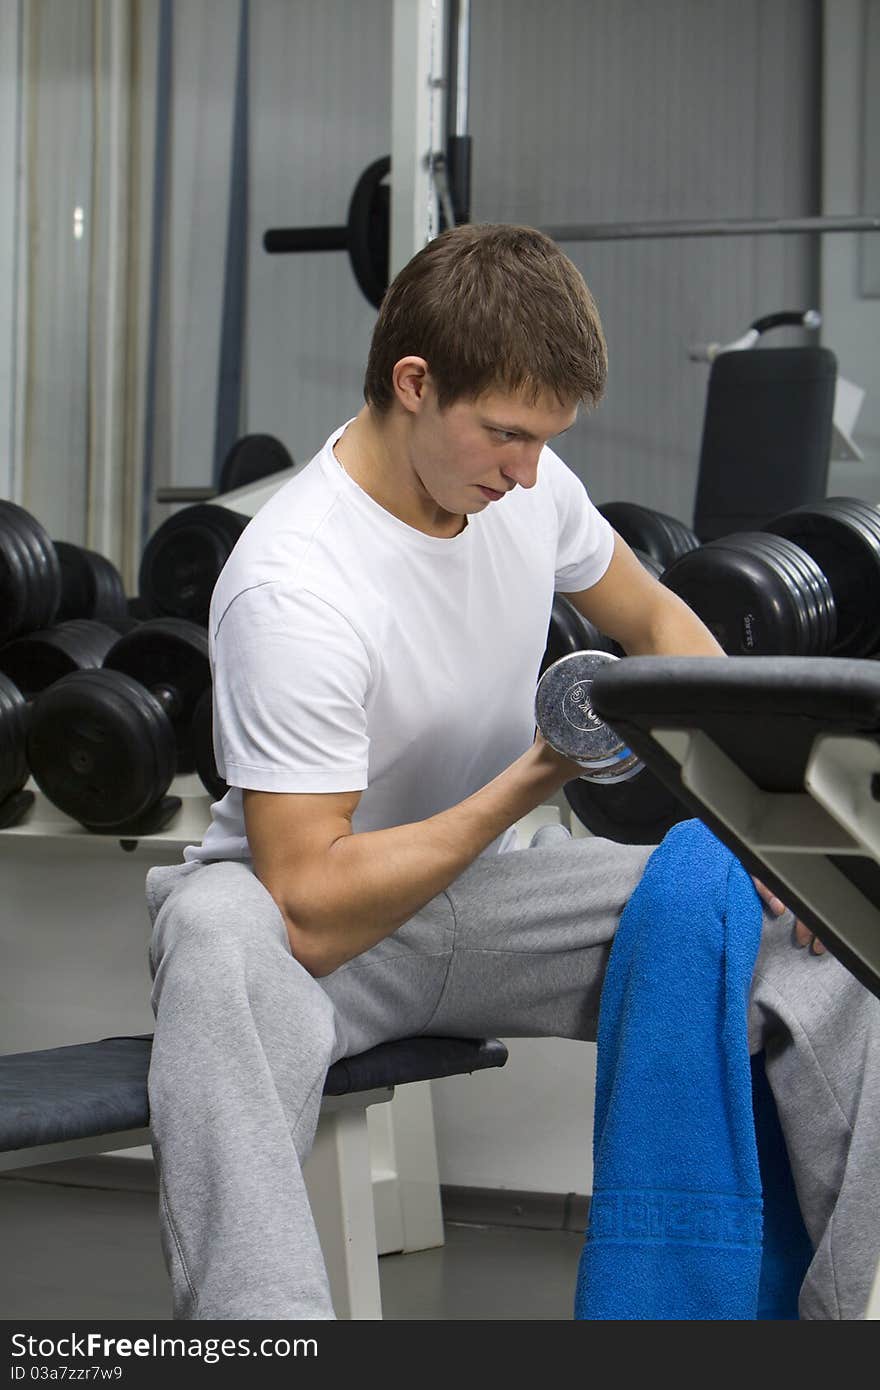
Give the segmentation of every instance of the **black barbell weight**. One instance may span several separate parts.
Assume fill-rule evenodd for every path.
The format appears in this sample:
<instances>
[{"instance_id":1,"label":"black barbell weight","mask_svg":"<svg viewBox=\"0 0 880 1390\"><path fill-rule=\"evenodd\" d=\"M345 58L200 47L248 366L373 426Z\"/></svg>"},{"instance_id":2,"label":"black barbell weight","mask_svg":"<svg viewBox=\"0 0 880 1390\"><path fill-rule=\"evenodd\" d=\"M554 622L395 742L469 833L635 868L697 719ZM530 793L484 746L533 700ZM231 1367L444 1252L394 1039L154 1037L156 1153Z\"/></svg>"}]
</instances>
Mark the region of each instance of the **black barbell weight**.
<instances>
[{"instance_id":1,"label":"black barbell weight","mask_svg":"<svg viewBox=\"0 0 880 1390\"><path fill-rule=\"evenodd\" d=\"M381 303L389 281L390 214L390 194L386 180L390 172L390 156L384 156L371 163L359 177L349 203L346 226L323 226L311 228L286 228L267 230L263 238L264 249L271 254L281 254L343 250L348 252L355 278L366 299L377 309Z\"/></svg>"},{"instance_id":2,"label":"black barbell weight","mask_svg":"<svg viewBox=\"0 0 880 1390\"><path fill-rule=\"evenodd\" d=\"M99 667L105 654L118 639L119 634L107 625L85 620L72 620L49 629L28 633L0 648L0 829L19 823L34 801L34 792L23 790L29 775L26 747L30 709L34 698L63 676L77 670Z\"/></svg>"},{"instance_id":3,"label":"black barbell weight","mask_svg":"<svg viewBox=\"0 0 880 1390\"><path fill-rule=\"evenodd\" d=\"M38 697L32 705L26 755L36 784L57 807L89 830L128 836L151 834L164 829L182 804L180 797L165 795L176 773L195 771L193 716L198 700L210 683L207 633L197 625L183 620L155 619L144 622L113 644L100 670L80 671L59 680Z\"/></svg>"},{"instance_id":4,"label":"black barbell weight","mask_svg":"<svg viewBox=\"0 0 880 1390\"><path fill-rule=\"evenodd\" d=\"M60 565L54 545L44 527L25 509L12 502L0 499L0 645L26 632L49 627L55 619L60 604L62 583Z\"/></svg>"},{"instance_id":5,"label":"black barbell weight","mask_svg":"<svg viewBox=\"0 0 880 1390\"><path fill-rule=\"evenodd\" d=\"M139 572L139 596L143 605L151 614L182 619L203 625L207 624L211 597L216 581L232 550L251 518L220 505L205 503L183 508L160 525L148 541L142 556Z\"/></svg>"},{"instance_id":6,"label":"black barbell weight","mask_svg":"<svg viewBox=\"0 0 880 1390\"><path fill-rule=\"evenodd\" d=\"M130 624L124 585L121 574L114 563L100 553L72 543L55 540L54 546L59 562L61 574L61 594L56 622L74 619L87 619L107 623L121 633L127 630Z\"/></svg>"},{"instance_id":7,"label":"black barbell weight","mask_svg":"<svg viewBox=\"0 0 880 1390\"><path fill-rule=\"evenodd\" d=\"M681 556L699 548L700 542L695 533L678 519L642 505L628 502L609 502L598 507L599 511L626 542L635 550L652 560L664 570Z\"/></svg>"}]
</instances>

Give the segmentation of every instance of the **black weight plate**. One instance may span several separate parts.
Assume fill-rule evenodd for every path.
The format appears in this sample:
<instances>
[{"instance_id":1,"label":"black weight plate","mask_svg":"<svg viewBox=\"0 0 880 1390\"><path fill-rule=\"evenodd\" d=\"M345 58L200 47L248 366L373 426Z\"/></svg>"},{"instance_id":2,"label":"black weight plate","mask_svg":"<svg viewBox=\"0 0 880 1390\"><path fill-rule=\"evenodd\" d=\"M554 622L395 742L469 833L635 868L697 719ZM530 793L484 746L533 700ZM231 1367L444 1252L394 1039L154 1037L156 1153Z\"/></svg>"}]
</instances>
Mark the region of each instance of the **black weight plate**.
<instances>
[{"instance_id":1,"label":"black weight plate","mask_svg":"<svg viewBox=\"0 0 880 1390\"><path fill-rule=\"evenodd\" d=\"M684 523L675 518L663 515L670 537L670 543L673 552L672 559L677 559L693 550L698 549L701 543L695 532Z\"/></svg>"},{"instance_id":2,"label":"black weight plate","mask_svg":"<svg viewBox=\"0 0 880 1390\"><path fill-rule=\"evenodd\" d=\"M177 513L161 525L149 540L143 554L139 572L139 590L147 605L155 612L200 623L207 624L211 595L217 579L237 540L251 519L222 507L210 504L196 504Z\"/></svg>"},{"instance_id":3,"label":"black weight plate","mask_svg":"<svg viewBox=\"0 0 880 1390\"><path fill-rule=\"evenodd\" d=\"M791 645L785 655L813 655L818 621L811 594L805 587L799 569L792 564L792 555L784 539L781 545L775 544L783 538L772 538L761 532L748 531L735 533L725 539L732 547L763 558L784 586L791 619Z\"/></svg>"},{"instance_id":4,"label":"black weight plate","mask_svg":"<svg viewBox=\"0 0 880 1390\"><path fill-rule=\"evenodd\" d=\"M8 516L3 509L10 504L0 502L0 644L8 642L33 626L31 616L33 609L33 583L31 566L18 533L9 523Z\"/></svg>"},{"instance_id":5,"label":"black weight plate","mask_svg":"<svg viewBox=\"0 0 880 1390\"><path fill-rule=\"evenodd\" d=\"M27 728L27 706L25 698L14 683L0 672L0 803L23 787L29 775L25 753Z\"/></svg>"},{"instance_id":6,"label":"black weight plate","mask_svg":"<svg viewBox=\"0 0 880 1390\"><path fill-rule=\"evenodd\" d=\"M832 655L855 657L867 656L880 646L880 526L877 510L860 499L831 498L794 509L771 520L763 529L787 538L811 555L828 580L833 594L837 616L837 635L831 650Z\"/></svg>"},{"instance_id":7,"label":"black weight plate","mask_svg":"<svg viewBox=\"0 0 880 1390\"><path fill-rule=\"evenodd\" d=\"M46 530L34 516L23 508L11 503L5 503L7 522L17 531L30 562L30 572L33 585L30 624L33 628L49 627L54 621L60 601L61 589L60 567L54 546Z\"/></svg>"},{"instance_id":8,"label":"black weight plate","mask_svg":"<svg viewBox=\"0 0 880 1390\"><path fill-rule=\"evenodd\" d=\"M656 512L639 504L624 502L609 502L597 508L615 530L632 547L652 557L665 568L675 558L669 554L669 536L662 519Z\"/></svg>"},{"instance_id":9,"label":"black weight plate","mask_svg":"<svg viewBox=\"0 0 880 1390\"><path fill-rule=\"evenodd\" d=\"M779 553L784 555L792 570L798 574L811 597L810 614L814 629L815 641L812 652L817 655L828 654L836 635L836 613L833 595L827 579L812 557L793 542L772 533L761 532L764 542L770 540Z\"/></svg>"},{"instance_id":10,"label":"black weight plate","mask_svg":"<svg viewBox=\"0 0 880 1390\"><path fill-rule=\"evenodd\" d=\"M559 593L554 596L546 646L539 672L539 679L547 668L562 657L579 650L610 650L610 642L592 623L581 615L571 602Z\"/></svg>"},{"instance_id":11,"label":"black weight plate","mask_svg":"<svg viewBox=\"0 0 880 1390\"><path fill-rule=\"evenodd\" d=\"M229 790L228 785L219 773L214 753L213 738L213 713L212 690L210 686L204 690L197 702L193 716L193 743L195 756L196 770L203 785L215 801L221 800Z\"/></svg>"},{"instance_id":12,"label":"black weight plate","mask_svg":"<svg viewBox=\"0 0 880 1390\"><path fill-rule=\"evenodd\" d=\"M647 767L636 778L607 785L602 785L579 778L565 784L564 791L567 802L583 825L595 835L622 843L647 845L658 844L673 825L692 816L692 812L681 803Z\"/></svg>"},{"instance_id":13,"label":"black weight plate","mask_svg":"<svg viewBox=\"0 0 880 1390\"><path fill-rule=\"evenodd\" d=\"M358 180L349 203L347 229L347 244L353 272L360 288L369 302L378 310L389 281L390 228L390 196L388 187L382 183L390 171L391 163L389 155L372 162L363 172Z\"/></svg>"},{"instance_id":14,"label":"black weight plate","mask_svg":"<svg viewBox=\"0 0 880 1390\"><path fill-rule=\"evenodd\" d=\"M818 609L812 589L807 585L803 573L794 562L788 543L779 537L771 537L763 532L737 533L748 538L747 547L752 553L763 555L771 565L775 567L788 585L792 604L792 611L798 633L792 655L817 655L820 623Z\"/></svg>"},{"instance_id":15,"label":"black weight plate","mask_svg":"<svg viewBox=\"0 0 880 1390\"><path fill-rule=\"evenodd\" d=\"M226 455L222 466L219 483L219 492L223 494L252 483L272 474L293 467L294 461L283 443L275 437L267 434L248 434L236 441Z\"/></svg>"},{"instance_id":16,"label":"black weight plate","mask_svg":"<svg viewBox=\"0 0 880 1390\"><path fill-rule=\"evenodd\" d=\"M30 699L64 676L76 670L100 667L107 653L118 640L118 633L106 625L85 620L72 620L51 628L30 633L0 648L0 670L14 682L26 698Z\"/></svg>"},{"instance_id":17,"label":"black weight plate","mask_svg":"<svg viewBox=\"0 0 880 1390\"><path fill-rule=\"evenodd\" d=\"M662 582L694 610L714 635L725 652L732 655L789 655L798 642L799 626L792 604L790 584L765 557L750 553L740 537L750 533L738 533L733 537L727 537L709 542L681 557L665 571Z\"/></svg>"},{"instance_id":18,"label":"black weight plate","mask_svg":"<svg viewBox=\"0 0 880 1390\"><path fill-rule=\"evenodd\" d=\"M31 707L27 755L34 780L47 797L66 814L88 828L107 832L145 814L164 794L174 775L174 739L171 727L156 699L123 672L80 671L64 677L38 696Z\"/></svg>"},{"instance_id":19,"label":"black weight plate","mask_svg":"<svg viewBox=\"0 0 880 1390\"><path fill-rule=\"evenodd\" d=\"M90 619L115 625L127 617L127 604L122 577L115 565L106 557L99 553L68 542L55 541L54 545L61 569L62 583L61 600L56 618L57 622L79 618Z\"/></svg>"},{"instance_id":20,"label":"black weight plate","mask_svg":"<svg viewBox=\"0 0 880 1390\"><path fill-rule=\"evenodd\" d=\"M165 710L174 730L177 754L177 771L190 773L196 769L192 727L193 714L199 698L211 681L207 632L187 620L160 618L145 621L117 640L105 657L104 668L124 672L152 692Z\"/></svg>"}]
</instances>

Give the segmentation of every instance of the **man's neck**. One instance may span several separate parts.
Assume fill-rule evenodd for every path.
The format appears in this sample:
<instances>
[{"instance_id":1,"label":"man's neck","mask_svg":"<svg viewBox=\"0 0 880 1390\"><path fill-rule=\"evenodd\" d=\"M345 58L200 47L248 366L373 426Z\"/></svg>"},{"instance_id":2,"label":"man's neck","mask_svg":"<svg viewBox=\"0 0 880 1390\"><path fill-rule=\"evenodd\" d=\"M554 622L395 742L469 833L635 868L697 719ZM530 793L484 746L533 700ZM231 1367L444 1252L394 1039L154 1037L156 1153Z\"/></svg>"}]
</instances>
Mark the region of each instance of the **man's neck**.
<instances>
[{"instance_id":1,"label":"man's neck","mask_svg":"<svg viewBox=\"0 0 880 1390\"><path fill-rule=\"evenodd\" d=\"M460 533L467 524L466 516L454 516L438 506L426 492L415 472L410 456L406 418L399 419L393 410L386 416L378 416L366 404L333 446L335 456L345 471L371 498L392 515L415 529L439 538L450 538Z\"/></svg>"}]
</instances>

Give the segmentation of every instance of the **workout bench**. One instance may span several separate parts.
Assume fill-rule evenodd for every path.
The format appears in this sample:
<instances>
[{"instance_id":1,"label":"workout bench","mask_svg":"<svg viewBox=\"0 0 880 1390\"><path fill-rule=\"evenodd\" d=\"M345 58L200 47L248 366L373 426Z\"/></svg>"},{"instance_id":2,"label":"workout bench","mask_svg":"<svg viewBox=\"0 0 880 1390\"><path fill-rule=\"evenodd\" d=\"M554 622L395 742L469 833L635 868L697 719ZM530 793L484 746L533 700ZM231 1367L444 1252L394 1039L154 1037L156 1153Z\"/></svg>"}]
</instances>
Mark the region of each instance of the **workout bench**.
<instances>
[{"instance_id":1,"label":"workout bench","mask_svg":"<svg viewBox=\"0 0 880 1390\"><path fill-rule=\"evenodd\" d=\"M329 1070L312 1154L305 1168L305 1178L327 1268L337 1318L362 1320L382 1318L366 1114L366 1107L391 1100L396 1085L504 1066L508 1053L502 1041L423 1037L396 1040L335 1063ZM150 1141L147 1083L153 1035L148 1034L0 1056L0 1172L144 1145Z\"/></svg>"}]
</instances>

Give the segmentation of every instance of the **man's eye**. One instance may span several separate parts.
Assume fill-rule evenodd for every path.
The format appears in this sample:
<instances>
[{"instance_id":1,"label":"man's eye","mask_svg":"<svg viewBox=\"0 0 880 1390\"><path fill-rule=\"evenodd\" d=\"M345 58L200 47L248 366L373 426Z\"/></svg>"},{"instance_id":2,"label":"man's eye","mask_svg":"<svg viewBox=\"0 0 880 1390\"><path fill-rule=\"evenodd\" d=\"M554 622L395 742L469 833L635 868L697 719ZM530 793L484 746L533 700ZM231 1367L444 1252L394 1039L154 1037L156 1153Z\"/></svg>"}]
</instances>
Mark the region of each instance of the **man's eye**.
<instances>
[{"instance_id":1,"label":"man's eye","mask_svg":"<svg viewBox=\"0 0 880 1390\"><path fill-rule=\"evenodd\" d=\"M508 431L501 429L492 429L495 436L504 442L515 439L517 437L514 432Z\"/></svg>"}]
</instances>

